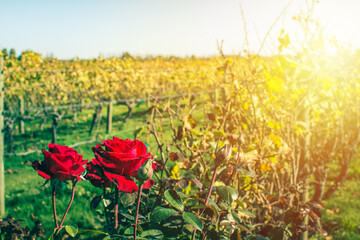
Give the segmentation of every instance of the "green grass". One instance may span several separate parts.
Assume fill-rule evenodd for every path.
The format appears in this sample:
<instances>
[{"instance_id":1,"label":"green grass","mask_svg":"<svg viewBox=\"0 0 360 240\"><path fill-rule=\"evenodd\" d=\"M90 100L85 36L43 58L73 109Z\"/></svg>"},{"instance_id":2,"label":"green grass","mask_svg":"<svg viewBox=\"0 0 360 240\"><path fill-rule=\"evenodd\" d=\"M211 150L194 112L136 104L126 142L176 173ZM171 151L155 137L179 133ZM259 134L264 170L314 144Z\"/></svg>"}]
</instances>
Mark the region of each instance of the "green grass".
<instances>
[{"instance_id":1,"label":"green grass","mask_svg":"<svg viewBox=\"0 0 360 240\"><path fill-rule=\"evenodd\" d=\"M334 194L325 204L327 209L324 213L322 217L322 222L325 230L335 239L343 239L356 240L360 239L360 186L357 179L353 179L346 181L343 187L336 192Z\"/></svg>"}]
</instances>

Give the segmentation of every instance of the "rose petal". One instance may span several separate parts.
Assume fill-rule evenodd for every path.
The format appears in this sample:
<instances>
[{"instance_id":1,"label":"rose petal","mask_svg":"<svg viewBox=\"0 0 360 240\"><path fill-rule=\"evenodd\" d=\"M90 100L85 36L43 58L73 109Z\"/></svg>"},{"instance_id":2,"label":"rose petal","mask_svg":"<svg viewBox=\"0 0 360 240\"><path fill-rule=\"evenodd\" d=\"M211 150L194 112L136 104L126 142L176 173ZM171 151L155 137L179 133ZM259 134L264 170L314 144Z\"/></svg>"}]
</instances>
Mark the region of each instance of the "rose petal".
<instances>
[{"instance_id":1,"label":"rose petal","mask_svg":"<svg viewBox=\"0 0 360 240\"><path fill-rule=\"evenodd\" d=\"M135 182L128 177L104 171L105 176L112 182L114 182L117 187L118 187L119 191L130 193L134 192L138 190L138 188Z\"/></svg>"},{"instance_id":2,"label":"rose petal","mask_svg":"<svg viewBox=\"0 0 360 240\"><path fill-rule=\"evenodd\" d=\"M151 187L155 184L155 181L152 179L150 179L146 181L145 182L143 185L143 189L147 189Z\"/></svg>"},{"instance_id":3,"label":"rose petal","mask_svg":"<svg viewBox=\"0 0 360 240\"><path fill-rule=\"evenodd\" d=\"M46 173L39 170L37 170L38 174L42 177L48 180L49 179L51 179L51 176L47 174Z\"/></svg>"}]
</instances>

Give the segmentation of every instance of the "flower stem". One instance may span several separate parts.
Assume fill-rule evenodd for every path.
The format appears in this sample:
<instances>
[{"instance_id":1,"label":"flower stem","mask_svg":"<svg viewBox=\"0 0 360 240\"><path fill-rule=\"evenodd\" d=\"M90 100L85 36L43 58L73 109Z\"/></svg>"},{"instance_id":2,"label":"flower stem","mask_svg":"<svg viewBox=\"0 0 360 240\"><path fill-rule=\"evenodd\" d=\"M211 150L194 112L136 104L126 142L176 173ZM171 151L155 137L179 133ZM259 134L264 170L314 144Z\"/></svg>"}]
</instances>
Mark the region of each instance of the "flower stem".
<instances>
[{"instance_id":1,"label":"flower stem","mask_svg":"<svg viewBox=\"0 0 360 240\"><path fill-rule=\"evenodd\" d=\"M63 224L67 214L70 208L74 198L75 192L75 188L77 181L76 179L73 183L72 190L72 194L71 199L69 203L65 213L60 224L59 228L61 228Z\"/></svg>"},{"instance_id":2,"label":"flower stem","mask_svg":"<svg viewBox=\"0 0 360 240\"><path fill-rule=\"evenodd\" d=\"M138 194L137 203L137 207L135 219L134 232L134 240L136 240L137 227L138 223L138 218L140 203L142 188L143 188L143 184L140 184L139 187Z\"/></svg>"},{"instance_id":3,"label":"flower stem","mask_svg":"<svg viewBox=\"0 0 360 240\"><path fill-rule=\"evenodd\" d=\"M115 187L115 207L114 211L115 213L115 217L114 215L115 219L114 230L115 230L115 232L118 227L118 209L119 195L119 191L116 185Z\"/></svg>"},{"instance_id":4,"label":"flower stem","mask_svg":"<svg viewBox=\"0 0 360 240\"><path fill-rule=\"evenodd\" d=\"M216 166L213 172L213 174L210 187L209 186L209 190L205 201L205 206L209 205L208 204L209 198L210 198L214 183L215 183L216 177L217 172L219 167L217 166ZM196 235L196 229L194 229L192 239L194 240ZM199 216L200 216L204 213L205 209L203 209L203 210Z\"/></svg>"},{"instance_id":5,"label":"flower stem","mask_svg":"<svg viewBox=\"0 0 360 240\"><path fill-rule=\"evenodd\" d=\"M213 186L215 182L217 172L218 168L219 167L215 167L213 174L211 183L208 194L205 201L205 206L207 205L212 191Z\"/></svg>"},{"instance_id":6,"label":"flower stem","mask_svg":"<svg viewBox=\"0 0 360 240\"><path fill-rule=\"evenodd\" d=\"M52 201L53 213L55 225L55 228L59 228L57 217L56 210L56 202L55 195L56 189L55 191L55 186L53 186L52 189Z\"/></svg>"}]
</instances>

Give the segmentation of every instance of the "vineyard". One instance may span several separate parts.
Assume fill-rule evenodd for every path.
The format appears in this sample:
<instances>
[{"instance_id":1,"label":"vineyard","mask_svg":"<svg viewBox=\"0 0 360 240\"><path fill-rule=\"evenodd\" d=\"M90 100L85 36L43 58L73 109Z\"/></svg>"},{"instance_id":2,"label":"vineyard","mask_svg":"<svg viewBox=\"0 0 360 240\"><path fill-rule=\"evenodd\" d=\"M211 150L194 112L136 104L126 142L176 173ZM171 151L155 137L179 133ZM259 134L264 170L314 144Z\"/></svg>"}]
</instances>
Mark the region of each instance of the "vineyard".
<instances>
[{"instance_id":1,"label":"vineyard","mask_svg":"<svg viewBox=\"0 0 360 240\"><path fill-rule=\"evenodd\" d=\"M42 59L36 52L25 52L17 59L9 59L5 64L4 72L5 82L5 125L9 148L8 155L17 155L14 151L13 134L15 129L23 135L26 122L40 120L39 129L43 129L47 119L52 120L52 142L56 142L56 129L64 115L71 114L74 122L76 122L77 114L85 109L95 109L89 132L90 135L96 135L103 108L107 107L107 132L111 133L112 109L113 105L125 105L128 111L122 122L126 122L130 117L135 107L145 103L149 106L149 102L186 97L193 97L200 94L209 94L214 98L216 90L215 80L220 76L224 75L222 68L218 69L214 66L220 66L219 60L194 60L196 61L157 58L149 61L138 61L130 57L121 60L117 59L97 59L86 61L75 60L67 62L51 59ZM37 150L29 150L30 153ZM27 154L23 152L19 155Z\"/></svg>"},{"instance_id":2,"label":"vineyard","mask_svg":"<svg viewBox=\"0 0 360 240\"><path fill-rule=\"evenodd\" d=\"M46 231L45 236L62 234L70 239L83 239L88 228L93 230L86 233L99 234L94 239L166 239L358 239L360 235L359 221L351 215L346 217L347 224L330 221L330 217L322 218L333 211L328 206L347 180L354 181L360 177L358 153L360 139L360 52L352 52L341 49L334 55L327 54L324 47L330 43L321 35L315 35L299 50L292 54L283 54L283 50L290 47L289 38L283 31L279 37L279 55L267 57L254 54L205 58L182 58L168 57L138 58L134 57L61 60L41 57L37 52L25 51L18 57L3 56L4 102L4 158L6 174L6 213L18 218L25 218L27 225L32 226L34 220L41 220ZM72 188L76 198L67 218L73 222L62 229L56 221L54 234L50 199L51 191L33 171L29 162L48 157L41 152L50 142L74 148L94 165L87 166L87 173L76 179L71 178L51 183L54 200L57 189L59 209L65 209ZM114 167L106 161L113 161L112 154L122 141L115 138L135 140L141 154L154 159L150 177L142 181L140 172L126 175L126 181L134 181L131 191L115 181L111 184L106 182L114 176L106 178L101 184L93 182L89 174L97 174L92 167L103 164L104 175ZM43 177L49 173L38 167L38 174ZM79 181L75 195L75 183L83 178L89 181ZM359 196L353 185L349 191ZM9 224L10 220L2 220L2 224ZM33 206L19 201L32 202ZM56 147L49 145L50 152Z\"/></svg>"}]
</instances>

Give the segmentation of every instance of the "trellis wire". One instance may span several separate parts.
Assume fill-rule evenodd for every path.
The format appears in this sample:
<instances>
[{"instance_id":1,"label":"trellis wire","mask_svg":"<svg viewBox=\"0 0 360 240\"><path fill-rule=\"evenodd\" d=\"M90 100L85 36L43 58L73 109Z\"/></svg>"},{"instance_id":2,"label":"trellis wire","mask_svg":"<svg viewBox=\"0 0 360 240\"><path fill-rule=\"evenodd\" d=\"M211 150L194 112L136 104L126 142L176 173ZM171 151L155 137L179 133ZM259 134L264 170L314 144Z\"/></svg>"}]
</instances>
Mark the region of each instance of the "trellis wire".
<instances>
[{"instance_id":1,"label":"trellis wire","mask_svg":"<svg viewBox=\"0 0 360 240\"><path fill-rule=\"evenodd\" d=\"M135 101L148 100L146 99L153 100L160 100L178 98L178 97L187 96L199 95L205 93L213 93L219 90L220 89L213 89L213 90L198 92L188 94L184 94L172 95L155 98L136 99L122 100L120 100L125 102L124 103L127 101ZM38 149L34 149L26 152L12 153L4 153L4 157L23 156L25 156L36 153L41 153L42 151ZM70 145L67 146L71 148L87 144L92 143L97 141L98 136L94 136L94 137L88 140L80 142ZM104 139L110 136L114 136L123 133L134 131L133 129L126 129L128 130L124 130L117 132L104 135ZM111 101L111 103L119 103L120 101ZM164 119L166 120L162 120L162 122L171 121L168 119ZM91 106L96 106L101 103L99 102L95 105ZM110 104L110 101L106 102ZM83 106L85 105L80 105Z\"/></svg>"},{"instance_id":2,"label":"trellis wire","mask_svg":"<svg viewBox=\"0 0 360 240\"><path fill-rule=\"evenodd\" d=\"M183 93L179 94L162 96L158 97L138 98L134 98L124 99L112 101L99 101L95 103L83 104L73 104L59 105L46 107L36 108L24 109L24 111L34 111L32 112L40 111L44 111L44 112L52 110L58 110L70 108L79 108L83 107L86 108L95 107L103 103L106 104L112 103L115 104L124 104L134 102L149 101L160 100L177 98L187 96L191 96L209 93L213 93L221 89L214 89L212 90L202 91L198 92L188 93ZM3 112L5 113L9 113L20 112L19 110L13 111L7 110ZM41 115L35 115L38 116L43 116Z\"/></svg>"}]
</instances>

